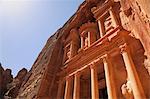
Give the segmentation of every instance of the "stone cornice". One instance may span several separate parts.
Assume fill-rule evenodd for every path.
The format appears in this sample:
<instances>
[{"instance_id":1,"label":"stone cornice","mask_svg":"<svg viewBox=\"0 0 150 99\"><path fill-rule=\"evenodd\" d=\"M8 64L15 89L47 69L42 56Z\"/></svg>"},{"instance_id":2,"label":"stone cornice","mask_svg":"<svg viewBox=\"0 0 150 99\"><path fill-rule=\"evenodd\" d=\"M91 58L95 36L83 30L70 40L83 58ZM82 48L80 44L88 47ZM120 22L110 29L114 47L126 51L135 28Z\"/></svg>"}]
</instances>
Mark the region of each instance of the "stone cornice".
<instances>
[{"instance_id":1,"label":"stone cornice","mask_svg":"<svg viewBox=\"0 0 150 99\"><path fill-rule=\"evenodd\" d=\"M126 41L125 39L124 41L124 35L128 32L123 30L118 32L117 30L117 33L109 42L108 38L110 37L106 37L107 39L108 40L103 39L102 41L99 40L94 43L87 49L80 52L74 57L66 64L65 63L65 67L63 68L62 74L64 74L63 71L64 72L66 72L65 75L66 75L73 72L78 69L84 67L82 66L88 65L88 64L96 59L101 58L101 56L105 55L106 54L111 52L111 50L113 50L117 48L119 49L119 46L127 42Z\"/></svg>"},{"instance_id":2,"label":"stone cornice","mask_svg":"<svg viewBox=\"0 0 150 99\"><path fill-rule=\"evenodd\" d=\"M108 9L115 3L111 0L107 0L107 2L106 2L100 6L97 7L93 7L91 10L94 15L95 18L98 19L100 15L101 16L106 10L107 12L107 8Z\"/></svg>"},{"instance_id":3,"label":"stone cornice","mask_svg":"<svg viewBox=\"0 0 150 99\"><path fill-rule=\"evenodd\" d=\"M93 22L89 22L87 23L86 23L81 26L80 27L79 32L81 36L82 34L83 36L84 32L90 31L89 32L98 30L97 29L97 24Z\"/></svg>"}]
</instances>

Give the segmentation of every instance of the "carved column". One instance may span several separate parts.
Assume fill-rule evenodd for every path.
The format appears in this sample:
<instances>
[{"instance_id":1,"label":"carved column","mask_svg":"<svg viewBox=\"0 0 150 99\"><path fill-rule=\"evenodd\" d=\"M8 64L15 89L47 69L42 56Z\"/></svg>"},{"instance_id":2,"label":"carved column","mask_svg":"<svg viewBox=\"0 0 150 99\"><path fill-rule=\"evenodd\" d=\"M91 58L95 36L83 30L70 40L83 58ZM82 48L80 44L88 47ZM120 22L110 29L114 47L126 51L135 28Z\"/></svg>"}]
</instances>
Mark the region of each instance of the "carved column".
<instances>
[{"instance_id":1,"label":"carved column","mask_svg":"<svg viewBox=\"0 0 150 99\"><path fill-rule=\"evenodd\" d=\"M128 76L128 78L131 82L131 86L133 91L133 94L136 99L147 99L145 97L144 90L143 89L139 78L134 64L130 54L129 52L126 44L125 44L121 46L120 45L121 51L121 53L123 57L124 61Z\"/></svg>"},{"instance_id":2,"label":"carved column","mask_svg":"<svg viewBox=\"0 0 150 99\"><path fill-rule=\"evenodd\" d=\"M78 29L74 28L73 29L72 28L70 32L71 46L71 57L73 57L77 54L79 46L80 46L79 43L80 39L79 41L80 38L79 37Z\"/></svg>"},{"instance_id":3,"label":"carved column","mask_svg":"<svg viewBox=\"0 0 150 99\"><path fill-rule=\"evenodd\" d=\"M108 95L108 99L117 99L116 89L115 84L114 77L114 73L112 65L111 60L108 56L109 55L105 55L102 57L103 61L105 74L107 89Z\"/></svg>"},{"instance_id":4,"label":"carved column","mask_svg":"<svg viewBox=\"0 0 150 99\"><path fill-rule=\"evenodd\" d=\"M78 51L77 47L78 48L75 41L74 42L72 41L70 46L71 50L70 48L71 52L71 58L74 57L77 53L77 49Z\"/></svg>"},{"instance_id":5,"label":"carved column","mask_svg":"<svg viewBox=\"0 0 150 99\"><path fill-rule=\"evenodd\" d=\"M78 72L73 76L75 76L74 81L74 88L73 99L80 99L80 72Z\"/></svg>"},{"instance_id":6,"label":"carved column","mask_svg":"<svg viewBox=\"0 0 150 99\"><path fill-rule=\"evenodd\" d=\"M99 95L98 84L97 69L94 63L90 66L91 72L91 89L92 93L91 91L92 95L92 99L99 99Z\"/></svg>"},{"instance_id":7,"label":"carved column","mask_svg":"<svg viewBox=\"0 0 150 99\"><path fill-rule=\"evenodd\" d=\"M71 89L72 91L71 87L71 83L72 77L67 77L66 79L66 83L65 92L64 99L71 99Z\"/></svg>"},{"instance_id":8,"label":"carved column","mask_svg":"<svg viewBox=\"0 0 150 99\"><path fill-rule=\"evenodd\" d=\"M70 50L70 55L71 53L70 57L72 58L74 55L74 43L75 42L71 41Z\"/></svg>"},{"instance_id":9,"label":"carved column","mask_svg":"<svg viewBox=\"0 0 150 99\"><path fill-rule=\"evenodd\" d=\"M83 49L84 45L84 39L81 35L81 49Z\"/></svg>"},{"instance_id":10,"label":"carved column","mask_svg":"<svg viewBox=\"0 0 150 99\"><path fill-rule=\"evenodd\" d=\"M88 32L88 48L91 44L91 34L92 33Z\"/></svg>"},{"instance_id":11,"label":"carved column","mask_svg":"<svg viewBox=\"0 0 150 99\"><path fill-rule=\"evenodd\" d=\"M63 60L63 64L66 60L66 55L67 53L66 48L63 48L64 52Z\"/></svg>"},{"instance_id":12,"label":"carved column","mask_svg":"<svg viewBox=\"0 0 150 99\"><path fill-rule=\"evenodd\" d=\"M112 7L109 9L109 11L111 18L111 19L113 23L114 27L117 27L118 23L115 13Z\"/></svg>"},{"instance_id":13,"label":"carved column","mask_svg":"<svg viewBox=\"0 0 150 99\"><path fill-rule=\"evenodd\" d=\"M100 34L100 38L102 38L105 33L104 23L102 19L99 19L98 21L98 25Z\"/></svg>"},{"instance_id":14,"label":"carved column","mask_svg":"<svg viewBox=\"0 0 150 99\"><path fill-rule=\"evenodd\" d=\"M63 81L59 81L58 90L57 95L57 99L61 99L63 97L64 87L64 82Z\"/></svg>"}]
</instances>

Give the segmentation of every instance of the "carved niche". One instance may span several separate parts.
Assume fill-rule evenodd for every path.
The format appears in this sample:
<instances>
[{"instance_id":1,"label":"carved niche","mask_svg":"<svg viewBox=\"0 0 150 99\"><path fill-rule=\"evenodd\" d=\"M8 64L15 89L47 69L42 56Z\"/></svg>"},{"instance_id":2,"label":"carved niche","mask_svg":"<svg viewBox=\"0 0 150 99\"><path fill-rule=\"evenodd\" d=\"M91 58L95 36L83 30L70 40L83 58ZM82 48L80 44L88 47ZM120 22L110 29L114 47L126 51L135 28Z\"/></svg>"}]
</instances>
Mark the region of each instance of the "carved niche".
<instances>
[{"instance_id":1,"label":"carved niche","mask_svg":"<svg viewBox=\"0 0 150 99\"><path fill-rule=\"evenodd\" d=\"M94 7L91 9L94 15L94 16L96 19L99 27L100 35L102 38L105 34L109 33L116 28L119 27L118 20L115 14L113 6L114 3L112 1L106 0L108 1L103 4L101 5L103 6L98 7Z\"/></svg>"},{"instance_id":2,"label":"carved niche","mask_svg":"<svg viewBox=\"0 0 150 99\"><path fill-rule=\"evenodd\" d=\"M97 29L97 24L93 22L89 22L84 24L80 27L79 31L81 39L81 49L88 48L92 43L96 41L97 38L99 37Z\"/></svg>"},{"instance_id":3,"label":"carved niche","mask_svg":"<svg viewBox=\"0 0 150 99\"><path fill-rule=\"evenodd\" d=\"M73 57L77 54L79 47L79 41L80 43L78 31L77 29L72 29L68 35L67 36L66 38L65 36L64 45L64 55L63 62L66 63L67 62Z\"/></svg>"}]
</instances>

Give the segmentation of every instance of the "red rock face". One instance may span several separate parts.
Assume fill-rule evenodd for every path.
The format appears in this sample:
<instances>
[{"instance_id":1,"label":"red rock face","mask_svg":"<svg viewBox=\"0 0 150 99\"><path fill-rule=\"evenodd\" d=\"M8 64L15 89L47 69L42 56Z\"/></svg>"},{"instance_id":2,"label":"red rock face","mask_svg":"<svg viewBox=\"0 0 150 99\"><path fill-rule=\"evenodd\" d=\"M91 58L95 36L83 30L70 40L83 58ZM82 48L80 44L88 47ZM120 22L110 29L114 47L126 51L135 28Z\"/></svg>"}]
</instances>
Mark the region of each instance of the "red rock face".
<instances>
[{"instance_id":1,"label":"red rock face","mask_svg":"<svg viewBox=\"0 0 150 99\"><path fill-rule=\"evenodd\" d=\"M3 95L1 94L4 92L2 92L4 89L3 78L3 74L4 70L2 66L1 65L0 63L0 93L1 93L0 97L1 99Z\"/></svg>"},{"instance_id":2,"label":"red rock face","mask_svg":"<svg viewBox=\"0 0 150 99\"><path fill-rule=\"evenodd\" d=\"M16 97L18 94L20 88L23 82L24 81L25 81L26 74L29 72L24 68L18 72L17 76L14 78L13 77L11 73L11 70L9 69L4 70L2 66L0 64L0 93L1 93L0 97L1 99L6 98L6 99L9 98L16 98Z\"/></svg>"},{"instance_id":3,"label":"red rock face","mask_svg":"<svg viewBox=\"0 0 150 99\"><path fill-rule=\"evenodd\" d=\"M11 73L11 69L6 69L4 72L4 81L6 84L11 82L13 78L13 77Z\"/></svg>"},{"instance_id":4,"label":"red rock face","mask_svg":"<svg viewBox=\"0 0 150 99\"><path fill-rule=\"evenodd\" d=\"M12 82L13 78L13 76L11 74L11 70L9 69L4 70L2 66L0 64L0 91L1 95L0 98L3 98L4 94L8 91L7 85Z\"/></svg>"},{"instance_id":5,"label":"red rock face","mask_svg":"<svg viewBox=\"0 0 150 99\"><path fill-rule=\"evenodd\" d=\"M134 64L135 64L138 77L140 81L147 79L142 85L146 97L148 97L150 88L145 86L150 82L149 74L146 72L149 71L149 60L150 36L148 18L144 11L149 11L142 5L148 5L143 3L147 0L141 3L141 1L137 0L115 0L114 2L107 0L87 0L82 4L81 4L79 8L75 14L70 20L49 39L33 65L31 70L31 74L21 88L18 97L35 98L50 98L54 99L59 97L58 92L59 94L59 86L61 79L66 83L67 82L65 78L72 73L77 70L81 69L86 64L90 61L94 60L94 57L98 57L102 53L109 50L114 48L114 46L120 46L119 43L123 41L116 41L120 38L116 33L116 31L121 30L120 34L124 37L127 44L130 47ZM124 97L120 90L120 89L123 84L129 87L129 85L124 83L127 79L127 75L126 71L124 67L124 61L120 55L116 56L113 56L113 63L115 72L114 75L115 75L114 80L117 85L116 89L117 91L117 97ZM82 94L81 98L87 98L92 96L85 94L87 91L90 95L90 91L87 85L91 83L83 83L91 81L87 78L91 75L87 72L82 75L82 81L81 85L85 85L86 92L83 87ZM105 81L105 76L100 74L98 77L103 79L102 84L99 85L100 89L102 86L104 89L99 91L101 92L105 91L107 85ZM98 21L101 18L103 22L103 26L100 26ZM60 98L65 97L65 91L63 91L63 95L59 95L62 97ZM103 48L106 44L109 48L104 50ZM108 13L106 13L109 8L113 9ZM62 90L66 90L65 83ZM99 17L102 13L103 17ZM98 71L101 72L104 74L104 71ZM112 55L114 55L118 52L116 52ZM84 81L85 78L88 81ZM92 25L92 23L95 24L97 25ZM132 94L130 93L124 93L127 94ZM147 78L142 78L144 76ZM101 93L101 95L105 95ZM116 74L119 73L120 75Z\"/></svg>"},{"instance_id":6,"label":"red rock face","mask_svg":"<svg viewBox=\"0 0 150 99\"><path fill-rule=\"evenodd\" d=\"M21 70L20 70L15 78L15 79L19 79L21 81L24 79L28 71L24 68Z\"/></svg>"},{"instance_id":7,"label":"red rock face","mask_svg":"<svg viewBox=\"0 0 150 99\"><path fill-rule=\"evenodd\" d=\"M8 97L16 98L19 92L19 90L22 84L25 80L26 77L28 73L27 69L24 68L20 70L17 75L13 80L8 86L9 86L9 89L5 95L5 98Z\"/></svg>"},{"instance_id":8,"label":"red rock face","mask_svg":"<svg viewBox=\"0 0 150 99\"><path fill-rule=\"evenodd\" d=\"M74 97L78 97L86 99L91 97L102 98L106 97L129 98L136 98L138 93L139 97L143 96L150 99L150 89L149 85L150 81L150 15L150 8L149 6L150 2L147 0L104 0L85 0L79 7L76 13L68 20L64 26L60 29L52 36L48 40L29 72L28 73L26 69L22 69L14 79L11 83L10 71L5 72L7 80L10 85L11 90L9 90L6 96L13 97L28 99L55 99L59 99L65 97L70 99ZM92 69L95 65L97 68L97 74L92 72L96 69ZM0 80L1 82L5 81L2 76L0 76ZM93 84L97 84L97 87L93 87ZM1 67L0 71L4 72L4 71ZM80 90L81 95L77 94ZM124 54L123 51L128 51ZM82 86L77 86L80 84ZM132 67L132 69L128 68ZM78 75L80 78L79 80Z\"/></svg>"}]
</instances>

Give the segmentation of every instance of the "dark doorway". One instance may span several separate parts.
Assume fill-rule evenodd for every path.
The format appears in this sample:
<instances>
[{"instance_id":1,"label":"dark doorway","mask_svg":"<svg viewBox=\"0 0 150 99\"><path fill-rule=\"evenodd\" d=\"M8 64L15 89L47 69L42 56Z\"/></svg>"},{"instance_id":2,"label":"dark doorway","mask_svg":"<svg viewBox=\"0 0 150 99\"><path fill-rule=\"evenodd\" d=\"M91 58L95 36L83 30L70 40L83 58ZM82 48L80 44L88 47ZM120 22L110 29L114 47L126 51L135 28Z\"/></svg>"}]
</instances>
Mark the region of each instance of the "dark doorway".
<instances>
[{"instance_id":1,"label":"dark doorway","mask_svg":"<svg viewBox=\"0 0 150 99\"><path fill-rule=\"evenodd\" d=\"M107 88L106 87L102 89L99 89L99 98L102 99L108 99Z\"/></svg>"}]
</instances>

